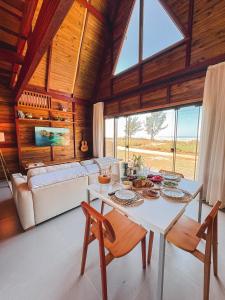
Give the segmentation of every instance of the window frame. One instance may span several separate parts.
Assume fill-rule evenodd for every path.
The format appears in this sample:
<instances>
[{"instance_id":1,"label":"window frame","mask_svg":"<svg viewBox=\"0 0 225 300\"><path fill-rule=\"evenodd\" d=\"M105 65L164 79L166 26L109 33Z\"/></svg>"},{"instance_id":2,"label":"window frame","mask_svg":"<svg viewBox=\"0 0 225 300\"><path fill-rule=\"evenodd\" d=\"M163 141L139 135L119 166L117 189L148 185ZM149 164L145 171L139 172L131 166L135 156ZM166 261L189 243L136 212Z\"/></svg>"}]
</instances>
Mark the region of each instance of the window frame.
<instances>
[{"instance_id":1,"label":"window frame","mask_svg":"<svg viewBox=\"0 0 225 300\"><path fill-rule=\"evenodd\" d=\"M139 66L141 66L146 63L170 51L187 42L189 39L187 32L183 29L182 25L178 23L178 20L176 20L174 15L169 8L163 1L159 0L157 0L168 15L177 28L183 36L183 39L173 44L150 56L143 59L143 44L144 30L143 26L144 22L144 0L140 0L139 17L139 28L138 33L139 31L138 46L138 50L139 56L138 63L136 63L128 68L116 74L115 73L118 62L124 43L126 35L128 29L135 5L135 4L137 0L135 0L131 9L123 35L120 47L113 66L112 70L112 74L111 79L115 79L120 76L130 72Z\"/></svg>"},{"instance_id":2,"label":"window frame","mask_svg":"<svg viewBox=\"0 0 225 300\"><path fill-rule=\"evenodd\" d=\"M186 107L193 106L197 107L199 108L198 121L197 120L198 125L198 129L196 139L197 140L195 152L195 161L194 176L193 180L196 180L198 155L199 151L198 143L200 140L200 127L201 111L202 103L203 102L199 101L198 102L185 104L183 105L179 105L157 109L153 109L153 110L150 109L142 112L125 115L111 116L104 116L104 127L105 125L105 120L108 119L113 119L114 121L114 131L113 142L114 146L113 153L115 158L117 158L117 153L116 149L117 145L117 130L118 118L123 117L127 118L131 116L140 115L148 113L163 111L171 109L175 109L175 116L174 133L173 146L174 144L173 161L173 170L171 171L175 171L176 165L176 157L177 133L178 119L178 115L179 109ZM104 133L104 135L104 156L106 156L105 148L106 138ZM129 150L129 140L128 142L128 152ZM127 153L125 156L126 157ZM105 133L105 129L104 132Z\"/></svg>"}]
</instances>

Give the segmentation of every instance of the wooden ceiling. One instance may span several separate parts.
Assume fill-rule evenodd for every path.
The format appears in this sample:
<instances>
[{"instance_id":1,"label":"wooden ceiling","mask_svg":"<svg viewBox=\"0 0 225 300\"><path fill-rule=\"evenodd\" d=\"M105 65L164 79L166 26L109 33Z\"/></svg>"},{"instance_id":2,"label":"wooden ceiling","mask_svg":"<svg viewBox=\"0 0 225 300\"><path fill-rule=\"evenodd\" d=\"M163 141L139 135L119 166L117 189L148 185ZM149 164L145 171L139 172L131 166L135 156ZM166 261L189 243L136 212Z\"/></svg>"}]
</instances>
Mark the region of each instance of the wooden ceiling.
<instances>
[{"instance_id":1,"label":"wooden ceiling","mask_svg":"<svg viewBox=\"0 0 225 300\"><path fill-rule=\"evenodd\" d=\"M67 94L77 98L89 100L93 98L95 91L103 55L105 47L109 41L112 26L113 16L119 1L97 0L64 0L45 0L0 0L0 83L10 86L20 95L22 89L31 86L47 91L52 91ZM45 9L41 8L44 2Z\"/></svg>"}]
</instances>

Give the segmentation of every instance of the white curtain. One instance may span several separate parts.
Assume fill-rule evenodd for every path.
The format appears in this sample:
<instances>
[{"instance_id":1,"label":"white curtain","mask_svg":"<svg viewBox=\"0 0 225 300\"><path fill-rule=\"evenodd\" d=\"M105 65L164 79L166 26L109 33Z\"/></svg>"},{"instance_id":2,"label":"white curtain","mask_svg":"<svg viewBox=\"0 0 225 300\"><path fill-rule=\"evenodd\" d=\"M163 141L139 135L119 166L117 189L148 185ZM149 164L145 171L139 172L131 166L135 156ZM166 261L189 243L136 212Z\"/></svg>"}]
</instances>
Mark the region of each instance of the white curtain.
<instances>
[{"instance_id":1,"label":"white curtain","mask_svg":"<svg viewBox=\"0 0 225 300\"><path fill-rule=\"evenodd\" d=\"M225 63L221 63L214 66L210 66L208 69L205 82L203 102L203 110L200 147L199 172L199 178L203 183L203 196L210 205L212 205L218 200L222 201L222 207L225 208Z\"/></svg>"},{"instance_id":2,"label":"white curtain","mask_svg":"<svg viewBox=\"0 0 225 300\"><path fill-rule=\"evenodd\" d=\"M94 103L93 116L93 156L96 157L103 157L104 141L104 104L103 102L99 102L95 104Z\"/></svg>"}]
</instances>

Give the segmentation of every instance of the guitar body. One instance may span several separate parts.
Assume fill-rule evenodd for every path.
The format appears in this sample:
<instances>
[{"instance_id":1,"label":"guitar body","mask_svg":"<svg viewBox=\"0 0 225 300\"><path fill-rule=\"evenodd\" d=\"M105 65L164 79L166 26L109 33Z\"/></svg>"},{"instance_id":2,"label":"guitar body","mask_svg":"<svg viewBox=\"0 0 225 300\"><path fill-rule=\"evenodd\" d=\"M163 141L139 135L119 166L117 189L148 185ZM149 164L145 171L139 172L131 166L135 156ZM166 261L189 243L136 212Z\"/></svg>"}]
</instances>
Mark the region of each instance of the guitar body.
<instances>
[{"instance_id":1,"label":"guitar body","mask_svg":"<svg viewBox=\"0 0 225 300\"><path fill-rule=\"evenodd\" d=\"M88 144L86 140L82 140L81 143L81 151L83 152L87 152L88 150Z\"/></svg>"}]
</instances>

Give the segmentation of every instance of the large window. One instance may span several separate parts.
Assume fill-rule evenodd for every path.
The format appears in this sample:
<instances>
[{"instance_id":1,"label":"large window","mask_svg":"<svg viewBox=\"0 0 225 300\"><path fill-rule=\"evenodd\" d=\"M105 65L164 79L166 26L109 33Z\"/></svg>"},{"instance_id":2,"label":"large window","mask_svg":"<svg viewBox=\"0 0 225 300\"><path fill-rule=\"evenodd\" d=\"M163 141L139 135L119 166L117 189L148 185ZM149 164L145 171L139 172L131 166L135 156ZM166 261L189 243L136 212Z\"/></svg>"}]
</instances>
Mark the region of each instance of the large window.
<instances>
[{"instance_id":1,"label":"large window","mask_svg":"<svg viewBox=\"0 0 225 300\"><path fill-rule=\"evenodd\" d=\"M186 178L192 179L196 178L196 168L198 156L199 131L201 120L201 106L192 105L183 107L133 115L126 117L121 117L110 119L106 119L105 123L106 131L112 133L105 136L105 156L112 156L112 145L114 145L114 156L125 162L132 158L133 154L143 155L145 165L153 170L157 170L164 169L183 173ZM115 130L111 131L113 127Z\"/></svg>"},{"instance_id":2,"label":"large window","mask_svg":"<svg viewBox=\"0 0 225 300\"><path fill-rule=\"evenodd\" d=\"M160 2L159 0L136 0L132 12L123 43L118 59L114 74L116 75L143 60L156 54L182 40L183 40L184 36L171 17Z\"/></svg>"}]
</instances>

